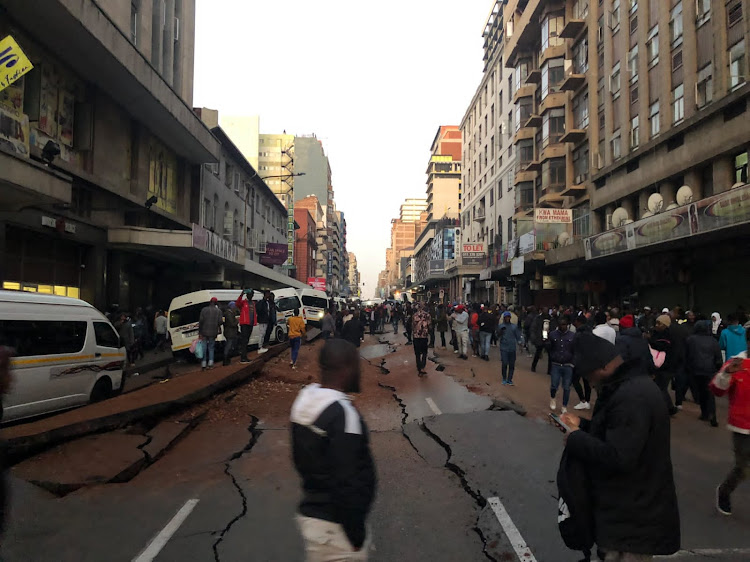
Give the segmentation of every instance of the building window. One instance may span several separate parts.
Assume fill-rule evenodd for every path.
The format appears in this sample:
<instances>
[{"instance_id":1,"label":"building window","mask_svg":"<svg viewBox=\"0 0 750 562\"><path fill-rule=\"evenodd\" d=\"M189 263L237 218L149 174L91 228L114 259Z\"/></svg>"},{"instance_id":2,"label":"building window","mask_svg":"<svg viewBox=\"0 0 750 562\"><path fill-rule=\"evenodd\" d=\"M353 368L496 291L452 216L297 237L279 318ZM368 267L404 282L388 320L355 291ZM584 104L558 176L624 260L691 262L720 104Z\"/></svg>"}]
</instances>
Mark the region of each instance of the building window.
<instances>
[{"instance_id":1,"label":"building window","mask_svg":"<svg viewBox=\"0 0 750 562\"><path fill-rule=\"evenodd\" d=\"M651 138L655 137L659 134L660 130L660 123L659 119L660 117L659 102L657 101L650 106L649 111L649 122L650 134Z\"/></svg>"},{"instance_id":2,"label":"building window","mask_svg":"<svg viewBox=\"0 0 750 562\"><path fill-rule=\"evenodd\" d=\"M730 60L730 88L733 90L742 85L746 79L746 64L744 39L731 48L729 60Z\"/></svg>"},{"instance_id":3,"label":"building window","mask_svg":"<svg viewBox=\"0 0 750 562\"><path fill-rule=\"evenodd\" d=\"M573 72L576 74L585 74L588 70L588 38L586 37L573 46Z\"/></svg>"},{"instance_id":4,"label":"building window","mask_svg":"<svg viewBox=\"0 0 750 562\"><path fill-rule=\"evenodd\" d=\"M214 195L213 201L212 214L212 221L205 226L213 231L219 232L219 226L218 222L219 218L218 214L219 200L217 195Z\"/></svg>"},{"instance_id":5,"label":"building window","mask_svg":"<svg viewBox=\"0 0 750 562\"><path fill-rule=\"evenodd\" d=\"M673 123L676 124L681 122L684 118L684 85L680 83L672 92L673 116Z\"/></svg>"},{"instance_id":6,"label":"building window","mask_svg":"<svg viewBox=\"0 0 750 562\"><path fill-rule=\"evenodd\" d=\"M575 97L572 102L573 106L574 126L575 129L584 129L588 127L589 121L589 116L588 91L584 91L584 92Z\"/></svg>"},{"instance_id":7,"label":"building window","mask_svg":"<svg viewBox=\"0 0 750 562\"><path fill-rule=\"evenodd\" d=\"M619 128L618 130L614 131L612 138L610 142L611 147L612 159L615 160L619 159L622 155L621 146L621 136Z\"/></svg>"},{"instance_id":8,"label":"building window","mask_svg":"<svg viewBox=\"0 0 750 562\"><path fill-rule=\"evenodd\" d=\"M534 160L534 147L532 139L523 139L518 142L517 156L519 167L524 167Z\"/></svg>"},{"instance_id":9,"label":"building window","mask_svg":"<svg viewBox=\"0 0 750 562\"><path fill-rule=\"evenodd\" d=\"M620 0L613 0L612 7L610 14L610 20L609 24L613 35L619 31L620 23Z\"/></svg>"},{"instance_id":10,"label":"building window","mask_svg":"<svg viewBox=\"0 0 750 562\"><path fill-rule=\"evenodd\" d=\"M638 80L638 45L635 45L628 53L628 66L629 80L631 84Z\"/></svg>"},{"instance_id":11,"label":"building window","mask_svg":"<svg viewBox=\"0 0 750 562\"><path fill-rule=\"evenodd\" d=\"M696 104L699 109L712 101L713 88L712 85L712 66L710 63L698 71L698 77L696 87Z\"/></svg>"},{"instance_id":12,"label":"building window","mask_svg":"<svg viewBox=\"0 0 750 562\"><path fill-rule=\"evenodd\" d=\"M649 69L655 65L659 62L659 48L658 25L652 28L649 33L646 45L647 46L647 50Z\"/></svg>"},{"instance_id":13,"label":"building window","mask_svg":"<svg viewBox=\"0 0 750 562\"><path fill-rule=\"evenodd\" d=\"M542 146L543 148L551 144L558 143L560 139L565 133L565 110L562 108L557 108L548 111L543 115L542 136Z\"/></svg>"},{"instance_id":14,"label":"building window","mask_svg":"<svg viewBox=\"0 0 750 562\"><path fill-rule=\"evenodd\" d=\"M597 103L598 109L603 109L605 102L605 89L604 85L605 83L603 77L598 79L597 95Z\"/></svg>"},{"instance_id":15,"label":"building window","mask_svg":"<svg viewBox=\"0 0 750 562\"><path fill-rule=\"evenodd\" d=\"M544 194L551 193L557 193L565 187L566 181L566 173L565 158L553 158L545 162L542 167L542 172L543 190Z\"/></svg>"},{"instance_id":16,"label":"building window","mask_svg":"<svg viewBox=\"0 0 750 562\"><path fill-rule=\"evenodd\" d=\"M553 15L546 16L542 22L542 31L541 50L543 51L549 47L552 47L564 44L564 40L558 36L564 27L564 14L553 14Z\"/></svg>"},{"instance_id":17,"label":"building window","mask_svg":"<svg viewBox=\"0 0 750 562\"><path fill-rule=\"evenodd\" d=\"M577 185L583 184L588 178L589 172L589 149L588 144L585 144L573 151L573 166L574 184Z\"/></svg>"},{"instance_id":18,"label":"building window","mask_svg":"<svg viewBox=\"0 0 750 562\"><path fill-rule=\"evenodd\" d=\"M737 23L741 21L743 16L742 11L742 4L741 0L735 0L727 5L727 11L728 27L730 27Z\"/></svg>"},{"instance_id":19,"label":"building window","mask_svg":"<svg viewBox=\"0 0 750 562\"><path fill-rule=\"evenodd\" d=\"M696 0L696 25L700 26L704 23L710 19L711 7L711 0Z\"/></svg>"},{"instance_id":20,"label":"building window","mask_svg":"<svg viewBox=\"0 0 750 562\"><path fill-rule=\"evenodd\" d=\"M629 23L629 31L632 36L637 30L638 24L638 19L637 14L634 13L630 18Z\"/></svg>"},{"instance_id":21,"label":"building window","mask_svg":"<svg viewBox=\"0 0 750 562\"><path fill-rule=\"evenodd\" d=\"M212 224L211 203L210 199L204 199L203 212L203 221L202 225L206 228L210 228Z\"/></svg>"},{"instance_id":22,"label":"building window","mask_svg":"<svg viewBox=\"0 0 750 562\"><path fill-rule=\"evenodd\" d=\"M619 98L620 90L620 63L618 62L613 68L610 78L610 90L614 99Z\"/></svg>"},{"instance_id":23,"label":"building window","mask_svg":"<svg viewBox=\"0 0 750 562\"><path fill-rule=\"evenodd\" d=\"M138 28L139 16L140 0L131 0L130 25L130 38L132 43L137 46L138 42Z\"/></svg>"},{"instance_id":24,"label":"building window","mask_svg":"<svg viewBox=\"0 0 750 562\"><path fill-rule=\"evenodd\" d=\"M513 239L513 221L512 216L507 218L507 238L509 241Z\"/></svg>"},{"instance_id":25,"label":"building window","mask_svg":"<svg viewBox=\"0 0 750 562\"><path fill-rule=\"evenodd\" d=\"M515 81L514 86L517 91L524 83L528 75L530 63L529 59L524 59L518 62L515 68L514 75Z\"/></svg>"},{"instance_id":26,"label":"building window","mask_svg":"<svg viewBox=\"0 0 750 562\"><path fill-rule=\"evenodd\" d=\"M631 150L636 149L639 145L639 116L637 115L631 118L630 146Z\"/></svg>"},{"instance_id":27,"label":"building window","mask_svg":"<svg viewBox=\"0 0 750 562\"><path fill-rule=\"evenodd\" d=\"M670 39L672 47L676 47L682 43L683 32L682 3L680 0L672 9L671 12L669 28L670 30Z\"/></svg>"},{"instance_id":28,"label":"building window","mask_svg":"<svg viewBox=\"0 0 750 562\"><path fill-rule=\"evenodd\" d=\"M743 183L743 184L748 182L748 151L737 156L734 161L735 175L735 182L738 183Z\"/></svg>"},{"instance_id":29,"label":"building window","mask_svg":"<svg viewBox=\"0 0 750 562\"><path fill-rule=\"evenodd\" d=\"M564 58L557 58L546 61L542 67L541 78L541 98L545 99L549 93L556 92L560 83L564 80Z\"/></svg>"},{"instance_id":30,"label":"building window","mask_svg":"<svg viewBox=\"0 0 750 562\"><path fill-rule=\"evenodd\" d=\"M590 236L591 232L590 221L590 205L587 203L579 207L573 209L573 234L574 238L578 238Z\"/></svg>"}]
</instances>

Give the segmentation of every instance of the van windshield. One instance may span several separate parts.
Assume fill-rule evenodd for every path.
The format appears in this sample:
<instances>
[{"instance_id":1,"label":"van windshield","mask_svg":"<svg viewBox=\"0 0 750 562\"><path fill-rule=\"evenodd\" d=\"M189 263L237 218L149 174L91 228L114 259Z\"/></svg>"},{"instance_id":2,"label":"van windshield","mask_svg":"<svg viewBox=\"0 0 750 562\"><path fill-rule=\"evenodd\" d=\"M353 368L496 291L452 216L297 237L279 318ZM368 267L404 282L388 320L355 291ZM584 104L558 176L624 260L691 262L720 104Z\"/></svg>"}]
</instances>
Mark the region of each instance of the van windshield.
<instances>
[{"instance_id":1,"label":"van windshield","mask_svg":"<svg viewBox=\"0 0 750 562\"><path fill-rule=\"evenodd\" d=\"M175 328L199 322L200 313L203 308L210 303L204 302L206 303L199 303L172 310L169 315L169 324L170 328ZM219 308L222 309L228 306L228 301L222 302L218 303Z\"/></svg>"},{"instance_id":2,"label":"van windshield","mask_svg":"<svg viewBox=\"0 0 750 562\"><path fill-rule=\"evenodd\" d=\"M276 306L278 311L283 311L294 310L295 308L299 308L299 301L297 297L284 297L276 300Z\"/></svg>"},{"instance_id":3,"label":"van windshield","mask_svg":"<svg viewBox=\"0 0 750 562\"><path fill-rule=\"evenodd\" d=\"M319 297L304 295L302 297L302 303L306 306L320 308L325 310L328 306L327 299Z\"/></svg>"}]
</instances>

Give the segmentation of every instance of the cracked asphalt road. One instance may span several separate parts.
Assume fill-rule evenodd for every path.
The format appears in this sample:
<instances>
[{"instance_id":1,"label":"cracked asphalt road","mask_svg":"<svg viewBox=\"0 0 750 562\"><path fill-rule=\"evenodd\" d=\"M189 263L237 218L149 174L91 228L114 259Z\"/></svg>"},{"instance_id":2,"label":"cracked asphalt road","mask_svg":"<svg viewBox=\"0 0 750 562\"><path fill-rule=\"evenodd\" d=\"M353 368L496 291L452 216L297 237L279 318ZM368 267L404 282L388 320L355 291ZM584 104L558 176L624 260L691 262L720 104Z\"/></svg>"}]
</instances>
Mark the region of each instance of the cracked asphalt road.
<instances>
[{"instance_id":1,"label":"cracked asphalt road","mask_svg":"<svg viewBox=\"0 0 750 562\"><path fill-rule=\"evenodd\" d=\"M443 350L427 364L428 378L417 379L413 352L401 336L389 335L367 336L361 351L363 366L363 392L354 401L368 423L378 475L378 494L369 522L375 540L371 560L445 561L518 560L518 555L488 500L499 501L538 562L568 562L581 558L564 547L557 531L556 471L563 445L560 433L548 425L532 406L528 418L498 407L500 397L534 405L545 392L546 377L518 370L524 395L502 396L496 376L500 366L475 360L460 361ZM290 371L286 355L270 361L260 378L191 409L183 417L199 420L171 447L126 483L86 485L60 498L18 477L12 478L13 510L2 552L6 561L133 561L189 499L198 499L197 505L155 557L156 561L302 561L303 547L293 519L300 492L290 453L288 412L299 388L317 378L316 353L320 342L303 346L298 371ZM738 491L735 518L722 520L712 512L713 486L731 462L728 436L684 418L674 421L673 454L681 506L685 552L673 560L750 560L750 539L745 539L750 521L750 492ZM70 449L86 457L86 444L77 443ZM56 458L73 462L63 449Z\"/></svg>"}]
</instances>

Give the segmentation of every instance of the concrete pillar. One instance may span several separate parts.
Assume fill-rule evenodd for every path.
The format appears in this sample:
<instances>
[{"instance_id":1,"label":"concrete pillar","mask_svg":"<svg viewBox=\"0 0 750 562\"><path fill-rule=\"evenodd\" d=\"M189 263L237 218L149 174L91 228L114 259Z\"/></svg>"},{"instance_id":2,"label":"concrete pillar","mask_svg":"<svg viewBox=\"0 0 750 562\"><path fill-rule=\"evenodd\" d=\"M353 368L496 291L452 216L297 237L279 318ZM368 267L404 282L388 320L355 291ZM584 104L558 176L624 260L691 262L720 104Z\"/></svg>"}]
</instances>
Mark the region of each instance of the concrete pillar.
<instances>
[{"instance_id":1,"label":"concrete pillar","mask_svg":"<svg viewBox=\"0 0 750 562\"><path fill-rule=\"evenodd\" d=\"M728 157L721 157L713 161L713 172L714 194L722 193L729 190L734 183L734 164L732 158Z\"/></svg>"},{"instance_id":2,"label":"concrete pillar","mask_svg":"<svg viewBox=\"0 0 750 562\"><path fill-rule=\"evenodd\" d=\"M659 187L659 192L663 198L663 206L662 210L666 209L666 207L675 201L675 194L676 188L673 182L662 182Z\"/></svg>"},{"instance_id":3,"label":"concrete pillar","mask_svg":"<svg viewBox=\"0 0 750 562\"><path fill-rule=\"evenodd\" d=\"M703 198L702 176L699 169L692 169L685 174L685 184L691 187L693 194L693 201L699 200Z\"/></svg>"},{"instance_id":4,"label":"concrete pillar","mask_svg":"<svg viewBox=\"0 0 750 562\"><path fill-rule=\"evenodd\" d=\"M171 85L173 84L174 66L174 24L175 0L165 0L166 6L166 15L164 23L163 40L163 57L162 74L165 80Z\"/></svg>"},{"instance_id":5,"label":"concrete pillar","mask_svg":"<svg viewBox=\"0 0 750 562\"><path fill-rule=\"evenodd\" d=\"M635 220L634 206L632 198L627 198L622 201L621 206L623 208L628 212L628 216L631 220Z\"/></svg>"},{"instance_id":6,"label":"concrete pillar","mask_svg":"<svg viewBox=\"0 0 750 562\"><path fill-rule=\"evenodd\" d=\"M637 220L642 217L644 213L648 211L648 199L650 195L648 191L644 189L638 193L637 213L633 220Z\"/></svg>"},{"instance_id":7,"label":"concrete pillar","mask_svg":"<svg viewBox=\"0 0 750 562\"><path fill-rule=\"evenodd\" d=\"M105 289L106 251L103 245L97 245L89 248L86 252L81 264L83 267L81 273L81 298L90 303L99 310L106 312L107 302L105 294Z\"/></svg>"}]
</instances>

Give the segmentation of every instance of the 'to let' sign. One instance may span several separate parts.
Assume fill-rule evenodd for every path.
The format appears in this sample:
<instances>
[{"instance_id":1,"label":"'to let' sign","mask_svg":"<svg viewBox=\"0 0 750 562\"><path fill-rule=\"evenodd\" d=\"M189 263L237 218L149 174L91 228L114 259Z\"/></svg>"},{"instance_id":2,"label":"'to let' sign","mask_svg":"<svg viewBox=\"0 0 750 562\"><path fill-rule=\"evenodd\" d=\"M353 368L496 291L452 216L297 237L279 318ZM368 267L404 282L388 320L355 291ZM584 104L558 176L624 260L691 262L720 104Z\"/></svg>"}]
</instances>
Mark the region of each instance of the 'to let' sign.
<instances>
[{"instance_id":1,"label":"'to let' sign","mask_svg":"<svg viewBox=\"0 0 750 562\"><path fill-rule=\"evenodd\" d=\"M13 38L10 34L0 42L0 91L4 89L34 68L32 64Z\"/></svg>"}]
</instances>

